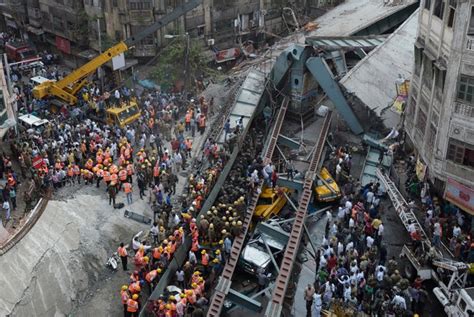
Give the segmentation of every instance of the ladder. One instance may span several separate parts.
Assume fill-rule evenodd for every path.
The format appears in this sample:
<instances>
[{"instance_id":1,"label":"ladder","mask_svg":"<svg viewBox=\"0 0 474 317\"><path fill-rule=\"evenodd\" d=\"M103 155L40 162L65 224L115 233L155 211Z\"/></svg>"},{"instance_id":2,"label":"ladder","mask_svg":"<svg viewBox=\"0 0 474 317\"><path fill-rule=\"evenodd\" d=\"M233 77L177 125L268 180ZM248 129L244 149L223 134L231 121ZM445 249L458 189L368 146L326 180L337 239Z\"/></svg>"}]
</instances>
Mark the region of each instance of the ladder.
<instances>
[{"instance_id":1,"label":"ladder","mask_svg":"<svg viewBox=\"0 0 474 317\"><path fill-rule=\"evenodd\" d=\"M377 169L376 174L380 181L384 185L392 203L399 217L408 232L410 224L414 224L415 227L421 236L422 240L423 246L429 248L431 247L431 242L429 238L426 234L415 215L409 207L405 199L400 192L392 180L385 174L379 169Z\"/></svg>"}]
</instances>

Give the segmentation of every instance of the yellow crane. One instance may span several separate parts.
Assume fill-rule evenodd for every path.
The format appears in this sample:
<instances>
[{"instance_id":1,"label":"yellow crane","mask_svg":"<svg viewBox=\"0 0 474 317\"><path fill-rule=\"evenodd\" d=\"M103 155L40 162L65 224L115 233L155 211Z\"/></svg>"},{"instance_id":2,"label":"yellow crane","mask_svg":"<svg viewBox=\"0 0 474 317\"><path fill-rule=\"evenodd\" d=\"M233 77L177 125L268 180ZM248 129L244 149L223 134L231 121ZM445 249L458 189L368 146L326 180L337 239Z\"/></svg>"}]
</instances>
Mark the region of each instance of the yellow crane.
<instances>
[{"instance_id":1,"label":"yellow crane","mask_svg":"<svg viewBox=\"0 0 474 317\"><path fill-rule=\"evenodd\" d=\"M69 75L58 81L48 81L38 85L33 88L33 96L37 99L41 99L52 96L56 97L66 102L70 105L77 104L77 99L76 95L86 83L88 77L104 64L133 47L134 45L161 28L201 4L202 0L192 0L178 6L170 13L166 15L154 23L138 34L118 43L90 61L72 72Z\"/></svg>"}]
</instances>

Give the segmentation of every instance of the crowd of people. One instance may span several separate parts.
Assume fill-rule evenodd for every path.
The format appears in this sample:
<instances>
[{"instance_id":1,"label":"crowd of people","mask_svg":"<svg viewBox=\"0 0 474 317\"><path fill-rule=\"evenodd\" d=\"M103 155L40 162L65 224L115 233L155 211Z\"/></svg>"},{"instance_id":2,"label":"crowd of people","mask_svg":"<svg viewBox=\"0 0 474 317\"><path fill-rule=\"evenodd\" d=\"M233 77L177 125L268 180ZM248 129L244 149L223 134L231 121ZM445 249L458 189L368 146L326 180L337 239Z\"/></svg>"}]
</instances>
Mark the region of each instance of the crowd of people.
<instances>
[{"instance_id":1,"label":"crowd of people","mask_svg":"<svg viewBox=\"0 0 474 317\"><path fill-rule=\"evenodd\" d=\"M345 176L338 179L344 194L334 215L329 213L325 236L316 258L316 279L314 284L309 284L305 290L304 295L307 306L307 316L320 316L323 309L333 308L338 305L347 311L355 313L359 310L369 315L390 313L401 316L407 313L422 313L428 298L427 291L419 277L413 282L406 279L400 274L398 261L393 257L388 259L388 253L384 235L385 229L381 214L381 200L384 194L380 183L371 182L362 186L350 176L350 161L351 157L346 148L339 148L332 158L336 174Z\"/></svg>"},{"instance_id":2,"label":"crowd of people","mask_svg":"<svg viewBox=\"0 0 474 317\"><path fill-rule=\"evenodd\" d=\"M185 263L177 270L171 282L178 286L179 290L172 294L163 294L156 300L149 303L149 309L157 316L203 316L211 294L212 287L223 269L226 260L230 255L233 239L242 231L242 222L247 204L248 195L253 189L248 185L253 182L249 172L258 169L263 179L263 166L261 160L248 156L240 160L251 164L243 171L234 168L230 173L229 178L234 178L243 173L244 189L230 193L226 190L228 186L224 185L216 202L204 213L199 214L205 199L226 162L226 158L215 158L210 150L208 158L210 165L203 174L199 173L192 174L188 179L187 194L180 207L180 212L172 212L169 206L166 212L160 211L159 217L150 230L151 237L149 243L135 239L132 243L134 255L134 272L130 277L129 284L122 287L121 294L121 300L124 307L124 315L133 316L141 307L140 300L145 293L140 289L144 288L151 294L173 257L173 254L186 238L192 242ZM122 258L123 269L128 270L127 263L128 252L122 243L118 250ZM234 180L233 185L237 185ZM214 142L205 142L210 144Z\"/></svg>"}]
</instances>

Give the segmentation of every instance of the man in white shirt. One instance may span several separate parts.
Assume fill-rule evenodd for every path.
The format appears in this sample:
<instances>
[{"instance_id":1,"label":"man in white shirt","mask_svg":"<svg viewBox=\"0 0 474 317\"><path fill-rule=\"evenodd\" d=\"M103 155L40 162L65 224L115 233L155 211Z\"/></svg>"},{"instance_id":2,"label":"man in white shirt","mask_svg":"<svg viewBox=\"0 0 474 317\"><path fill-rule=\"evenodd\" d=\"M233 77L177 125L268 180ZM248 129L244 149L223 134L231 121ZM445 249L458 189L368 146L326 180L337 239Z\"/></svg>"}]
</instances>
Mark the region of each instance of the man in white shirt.
<instances>
[{"instance_id":1,"label":"man in white shirt","mask_svg":"<svg viewBox=\"0 0 474 317\"><path fill-rule=\"evenodd\" d=\"M401 309L406 310L406 303L405 299L401 296L397 294L393 299L391 303L396 307L400 308Z\"/></svg>"},{"instance_id":2,"label":"man in white shirt","mask_svg":"<svg viewBox=\"0 0 474 317\"><path fill-rule=\"evenodd\" d=\"M368 236L367 235L366 240L367 249L369 249L373 246L374 240L375 239L370 236Z\"/></svg>"},{"instance_id":3,"label":"man in white shirt","mask_svg":"<svg viewBox=\"0 0 474 317\"><path fill-rule=\"evenodd\" d=\"M380 282L382 282L384 279L384 275L386 271L386 268L384 266L380 265L379 264L376 268L376 273L375 273L377 281Z\"/></svg>"},{"instance_id":4,"label":"man in white shirt","mask_svg":"<svg viewBox=\"0 0 474 317\"><path fill-rule=\"evenodd\" d=\"M461 228L457 225L455 225L453 229L453 237L458 238L461 233Z\"/></svg>"},{"instance_id":5,"label":"man in white shirt","mask_svg":"<svg viewBox=\"0 0 474 317\"><path fill-rule=\"evenodd\" d=\"M6 221L10 220L11 215L10 212L10 205L8 200L5 200L3 203L2 209L3 208L5 210L6 214Z\"/></svg>"}]
</instances>

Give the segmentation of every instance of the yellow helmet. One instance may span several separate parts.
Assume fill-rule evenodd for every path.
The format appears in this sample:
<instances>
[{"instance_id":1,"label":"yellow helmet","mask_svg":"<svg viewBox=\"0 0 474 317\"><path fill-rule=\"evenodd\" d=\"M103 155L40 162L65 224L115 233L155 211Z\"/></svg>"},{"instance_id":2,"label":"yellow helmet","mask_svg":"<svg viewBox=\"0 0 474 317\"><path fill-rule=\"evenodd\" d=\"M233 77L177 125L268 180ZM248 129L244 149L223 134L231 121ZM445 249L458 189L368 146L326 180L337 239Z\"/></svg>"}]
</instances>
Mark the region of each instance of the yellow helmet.
<instances>
[{"instance_id":1,"label":"yellow helmet","mask_svg":"<svg viewBox=\"0 0 474 317\"><path fill-rule=\"evenodd\" d=\"M163 269L159 268L155 270L157 271L156 272L159 274L163 271L161 270Z\"/></svg>"},{"instance_id":2,"label":"yellow helmet","mask_svg":"<svg viewBox=\"0 0 474 317\"><path fill-rule=\"evenodd\" d=\"M132 297L133 300L137 300L139 296L137 295L139 294L134 294Z\"/></svg>"},{"instance_id":3,"label":"yellow helmet","mask_svg":"<svg viewBox=\"0 0 474 317\"><path fill-rule=\"evenodd\" d=\"M128 290L128 286L127 285L123 285L121 288L122 291L124 291Z\"/></svg>"}]
</instances>

